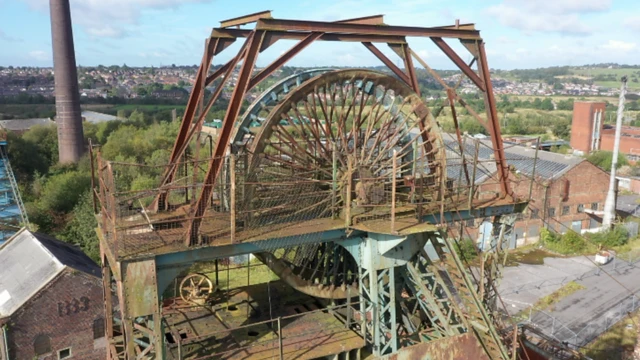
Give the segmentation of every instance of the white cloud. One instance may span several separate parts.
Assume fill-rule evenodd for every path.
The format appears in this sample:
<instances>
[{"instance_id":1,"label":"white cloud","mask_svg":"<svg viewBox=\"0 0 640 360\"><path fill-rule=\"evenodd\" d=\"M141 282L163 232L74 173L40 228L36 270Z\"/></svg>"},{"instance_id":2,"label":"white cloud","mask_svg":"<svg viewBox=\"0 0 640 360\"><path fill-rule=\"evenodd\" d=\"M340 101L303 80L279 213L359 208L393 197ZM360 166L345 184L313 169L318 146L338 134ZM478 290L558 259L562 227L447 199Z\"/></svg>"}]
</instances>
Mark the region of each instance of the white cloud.
<instances>
[{"instance_id":1,"label":"white cloud","mask_svg":"<svg viewBox=\"0 0 640 360\"><path fill-rule=\"evenodd\" d=\"M97 37L121 37L127 35L127 27L138 23L143 11L151 9L159 10L172 8L176 8L184 4L208 2L213 0L71 0L72 17L74 22L82 27L89 35ZM22 0L34 9L44 11L48 10L48 0Z\"/></svg>"},{"instance_id":2,"label":"white cloud","mask_svg":"<svg viewBox=\"0 0 640 360\"><path fill-rule=\"evenodd\" d=\"M424 50L419 50L416 52L418 56L422 59L426 59L430 57L430 53L426 50L422 49Z\"/></svg>"},{"instance_id":3,"label":"white cloud","mask_svg":"<svg viewBox=\"0 0 640 360\"><path fill-rule=\"evenodd\" d=\"M623 24L624 27L627 28L637 31L640 31L640 16L634 16L624 19Z\"/></svg>"},{"instance_id":4,"label":"white cloud","mask_svg":"<svg viewBox=\"0 0 640 360\"><path fill-rule=\"evenodd\" d=\"M636 43L627 42L615 40L609 40L606 44L602 45L602 48L609 50L617 51L626 52L633 50L637 47Z\"/></svg>"},{"instance_id":5,"label":"white cloud","mask_svg":"<svg viewBox=\"0 0 640 360\"><path fill-rule=\"evenodd\" d=\"M36 50L29 52L29 56L33 59L39 61L51 61L52 58L49 52L44 51L40 50Z\"/></svg>"},{"instance_id":6,"label":"white cloud","mask_svg":"<svg viewBox=\"0 0 640 360\"><path fill-rule=\"evenodd\" d=\"M570 14L579 13L599 12L608 10L611 6L613 0L534 0L504 0L505 5L519 8L523 8L536 13Z\"/></svg>"},{"instance_id":7,"label":"white cloud","mask_svg":"<svg viewBox=\"0 0 640 360\"><path fill-rule=\"evenodd\" d=\"M607 11L611 6L611 0L538 0L534 1L526 0L505 0L500 4L487 8L486 13L491 16L498 19L501 24L521 30L528 33L535 32L552 32L573 35L586 35L591 33L592 29L580 20L580 14Z\"/></svg>"}]
</instances>

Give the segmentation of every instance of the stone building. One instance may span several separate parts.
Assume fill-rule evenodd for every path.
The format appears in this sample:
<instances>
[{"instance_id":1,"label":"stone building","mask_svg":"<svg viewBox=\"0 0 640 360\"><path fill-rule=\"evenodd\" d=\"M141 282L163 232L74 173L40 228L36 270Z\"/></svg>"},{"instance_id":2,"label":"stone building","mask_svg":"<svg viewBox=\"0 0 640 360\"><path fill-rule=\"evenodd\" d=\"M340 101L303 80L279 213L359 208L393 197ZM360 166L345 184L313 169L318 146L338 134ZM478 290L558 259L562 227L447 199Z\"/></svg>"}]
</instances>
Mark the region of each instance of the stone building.
<instances>
[{"instance_id":1,"label":"stone building","mask_svg":"<svg viewBox=\"0 0 640 360\"><path fill-rule=\"evenodd\" d=\"M94 360L106 358L106 340L104 326L103 294L100 268L79 249L43 234L35 233L23 229L0 247L0 360L35 359L52 360L73 359Z\"/></svg>"}]
</instances>

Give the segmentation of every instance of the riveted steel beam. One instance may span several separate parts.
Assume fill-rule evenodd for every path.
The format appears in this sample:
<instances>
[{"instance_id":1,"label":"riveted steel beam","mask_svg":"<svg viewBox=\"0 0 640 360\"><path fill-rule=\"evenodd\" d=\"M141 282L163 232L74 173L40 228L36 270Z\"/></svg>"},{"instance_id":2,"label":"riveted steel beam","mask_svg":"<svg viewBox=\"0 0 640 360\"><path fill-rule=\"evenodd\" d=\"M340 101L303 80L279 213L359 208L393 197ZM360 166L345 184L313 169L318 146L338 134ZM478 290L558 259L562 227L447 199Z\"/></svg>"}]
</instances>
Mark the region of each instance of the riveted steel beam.
<instances>
[{"instance_id":1,"label":"riveted steel beam","mask_svg":"<svg viewBox=\"0 0 640 360\"><path fill-rule=\"evenodd\" d=\"M271 10L265 10L267 11L262 11L234 18L221 21L220 22L221 27L239 26L248 24L253 23L260 19L267 18L271 18Z\"/></svg>"},{"instance_id":2,"label":"riveted steel beam","mask_svg":"<svg viewBox=\"0 0 640 360\"><path fill-rule=\"evenodd\" d=\"M379 50L376 46L369 42L363 42L362 44L372 53L387 66L390 70L404 82L411 87L411 81L407 75L399 68L385 55Z\"/></svg>"},{"instance_id":3,"label":"riveted steel beam","mask_svg":"<svg viewBox=\"0 0 640 360\"><path fill-rule=\"evenodd\" d=\"M274 19L261 19L257 21L256 29L263 30L298 31L315 31L331 33L346 33L366 35L387 35L404 36L427 37L435 37L465 39L481 39L479 31L475 30L466 30L446 28L431 28L400 26L387 26L360 24L308 21Z\"/></svg>"},{"instance_id":4,"label":"riveted steel beam","mask_svg":"<svg viewBox=\"0 0 640 360\"><path fill-rule=\"evenodd\" d=\"M456 65L480 90L484 92L486 89L484 81L472 70L459 56L442 38L434 37L433 36L432 40Z\"/></svg>"}]
</instances>

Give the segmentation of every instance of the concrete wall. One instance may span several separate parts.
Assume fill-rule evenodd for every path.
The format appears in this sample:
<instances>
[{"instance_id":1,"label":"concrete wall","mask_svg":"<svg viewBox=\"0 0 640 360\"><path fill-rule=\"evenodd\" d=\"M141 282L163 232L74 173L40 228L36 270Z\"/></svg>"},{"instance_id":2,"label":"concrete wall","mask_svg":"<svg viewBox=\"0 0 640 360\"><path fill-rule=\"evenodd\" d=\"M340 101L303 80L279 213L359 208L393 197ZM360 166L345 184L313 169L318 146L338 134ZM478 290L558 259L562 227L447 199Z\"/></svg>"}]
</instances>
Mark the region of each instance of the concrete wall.
<instances>
[{"instance_id":1,"label":"concrete wall","mask_svg":"<svg viewBox=\"0 0 640 360\"><path fill-rule=\"evenodd\" d=\"M101 360L106 359L106 338L103 330L102 337L94 339L93 329L94 321L100 318L104 319L102 284L101 279L83 272L67 269L36 295L16 313L11 318L8 333L10 359L35 359L58 360L58 351L71 347L72 359ZM45 335L49 337L51 346L51 352L43 356L35 357L34 340L39 335Z\"/></svg>"}]
</instances>

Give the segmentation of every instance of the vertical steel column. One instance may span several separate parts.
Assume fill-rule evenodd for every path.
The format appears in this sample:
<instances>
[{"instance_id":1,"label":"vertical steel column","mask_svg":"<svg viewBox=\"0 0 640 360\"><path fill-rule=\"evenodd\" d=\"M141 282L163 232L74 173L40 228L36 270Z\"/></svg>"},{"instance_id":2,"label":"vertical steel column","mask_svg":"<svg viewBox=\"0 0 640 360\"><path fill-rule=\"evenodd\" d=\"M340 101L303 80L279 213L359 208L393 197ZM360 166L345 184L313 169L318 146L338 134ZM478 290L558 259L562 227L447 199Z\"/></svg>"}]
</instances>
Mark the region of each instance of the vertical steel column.
<instances>
[{"instance_id":1,"label":"vertical steel column","mask_svg":"<svg viewBox=\"0 0 640 360\"><path fill-rule=\"evenodd\" d=\"M494 148L494 154L499 176L500 183L502 192L501 196L512 195L512 191L510 187L508 176L508 165L504 153L504 148L498 116L491 78L483 41L477 44L478 50L478 68L484 83L485 88L484 92L484 96L490 134Z\"/></svg>"}]
</instances>

